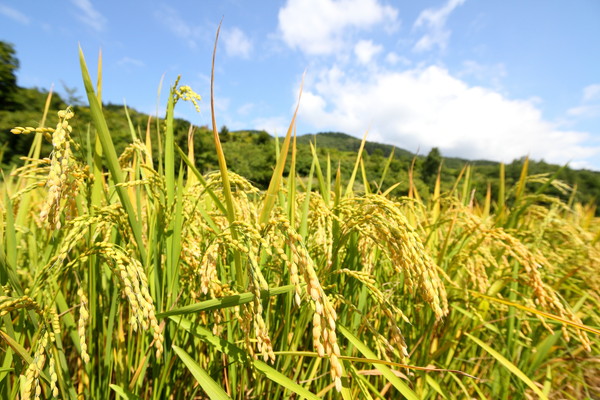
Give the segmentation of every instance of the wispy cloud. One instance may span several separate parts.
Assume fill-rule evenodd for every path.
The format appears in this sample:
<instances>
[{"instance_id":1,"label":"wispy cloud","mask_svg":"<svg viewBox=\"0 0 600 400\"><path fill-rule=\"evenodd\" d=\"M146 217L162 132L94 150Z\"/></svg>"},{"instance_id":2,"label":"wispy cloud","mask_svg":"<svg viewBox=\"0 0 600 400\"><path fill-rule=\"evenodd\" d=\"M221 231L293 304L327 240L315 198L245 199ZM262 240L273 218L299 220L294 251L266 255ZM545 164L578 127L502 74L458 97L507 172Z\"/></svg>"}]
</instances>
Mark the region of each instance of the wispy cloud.
<instances>
[{"instance_id":1,"label":"wispy cloud","mask_svg":"<svg viewBox=\"0 0 600 400\"><path fill-rule=\"evenodd\" d=\"M600 117L600 84L592 84L585 87L582 92L582 96L580 104L567 110L567 114L572 117L581 118L595 118Z\"/></svg>"},{"instance_id":2,"label":"wispy cloud","mask_svg":"<svg viewBox=\"0 0 600 400\"><path fill-rule=\"evenodd\" d=\"M349 36L352 31L368 30L377 25L388 28L399 25L397 10L391 6L383 5L377 0L288 0L286 4L279 12L279 30L283 41L291 48L297 48L309 55L330 55L345 49L353 49Z\"/></svg>"},{"instance_id":3,"label":"wispy cloud","mask_svg":"<svg viewBox=\"0 0 600 400\"><path fill-rule=\"evenodd\" d=\"M0 4L0 14L5 16L15 21L24 25L29 25L30 21L29 17L17 10L8 6Z\"/></svg>"},{"instance_id":4,"label":"wispy cloud","mask_svg":"<svg viewBox=\"0 0 600 400\"><path fill-rule=\"evenodd\" d=\"M107 20L101 13L97 11L89 0L71 0L71 3L76 7L79 12L77 14L77 18L81 21L86 25L92 29L99 32L105 29Z\"/></svg>"},{"instance_id":5,"label":"wispy cloud","mask_svg":"<svg viewBox=\"0 0 600 400\"><path fill-rule=\"evenodd\" d=\"M126 57L124 57L117 61L117 65L124 67L143 67L146 65L143 61L125 56Z\"/></svg>"},{"instance_id":6,"label":"wispy cloud","mask_svg":"<svg viewBox=\"0 0 600 400\"><path fill-rule=\"evenodd\" d=\"M256 107L256 104L252 103L246 103L237 108L237 113L242 116L246 116L250 114Z\"/></svg>"},{"instance_id":7,"label":"wispy cloud","mask_svg":"<svg viewBox=\"0 0 600 400\"><path fill-rule=\"evenodd\" d=\"M448 0L446 4L440 8L428 8L421 12L414 24L413 29L420 29L426 31L420 38L412 49L417 52L429 51L437 46L440 50L444 50L450 37L451 33L445 26L448 18L454 9L463 4L467 0Z\"/></svg>"},{"instance_id":8,"label":"wispy cloud","mask_svg":"<svg viewBox=\"0 0 600 400\"><path fill-rule=\"evenodd\" d=\"M600 84L594 84L586 86L583 90L583 101L585 102L596 101L596 100L600 101Z\"/></svg>"},{"instance_id":9,"label":"wispy cloud","mask_svg":"<svg viewBox=\"0 0 600 400\"><path fill-rule=\"evenodd\" d=\"M157 19L174 34L185 41L189 47L196 48L202 31L200 28L188 24L178 12L173 8L166 5L160 6L155 13L156 20Z\"/></svg>"},{"instance_id":10,"label":"wispy cloud","mask_svg":"<svg viewBox=\"0 0 600 400\"><path fill-rule=\"evenodd\" d=\"M227 55L231 56L235 56L244 58L248 58L252 50L253 46L252 42L240 28L234 27L234 28L225 30L223 33L223 39Z\"/></svg>"},{"instance_id":11,"label":"wispy cloud","mask_svg":"<svg viewBox=\"0 0 600 400\"><path fill-rule=\"evenodd\" d=\"M570 108L567 112L568 115L575 117L583 117L590 118L600 116L600 104L586 104Z\"/></svg>"},{"instance_id":12,"label":"wispy cloud","mask_svg":"<svg viewBox=\"0 0 600 400\"><path fill-rule=\"evenodd\" d=\"M500 89L502 85L501 82L507 75L506 66L502 63L498 63L490 65L480 63L473 60L465 60L462 64L462 68L458 73L458 78L471 78L479 84L486 86L490 86L496 90Z\"/></svg>"}]
</instances>

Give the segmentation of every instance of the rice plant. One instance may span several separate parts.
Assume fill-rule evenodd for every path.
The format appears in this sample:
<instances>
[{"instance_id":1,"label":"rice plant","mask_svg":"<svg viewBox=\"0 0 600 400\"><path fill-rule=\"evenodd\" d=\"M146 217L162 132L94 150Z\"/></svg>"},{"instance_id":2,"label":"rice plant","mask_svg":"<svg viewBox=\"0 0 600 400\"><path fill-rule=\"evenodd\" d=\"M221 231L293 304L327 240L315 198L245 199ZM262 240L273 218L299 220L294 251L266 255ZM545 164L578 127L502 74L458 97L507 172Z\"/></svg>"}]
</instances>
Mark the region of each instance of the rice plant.
<instances>
[{"instance_id":1,"label":"rice plant","mask_svg":"<svg viewBox=\"0 0 600 400\"><path fill-rule=\"evenodd\" d=\"M130 125L131 144L118 155L102 111L100 62L98 84L94 88L83 54L80 50L81 69L93 122L92 126L72 125L74 110L43 110L58 113L57 126L16 127L12 133L35 135L30 155L3 180L0 240L0 347L0 394L1 398L250 399L304 398L309 399L597 398L600 394L599 337L599 298L600 225L593 208L547 196L545 189L573 190L550 176L529 176L526 163L515 188L501 186L499 193L488 192L483 203L475 202L467 166L451 191L442 193L439 182L427 197L413 186L405 197L366 181L360 148L352 176L344 177L326 160L318 159L315 143L309 176L299 177L295 170L295 114L277 150L278 157L268 190L261 191L243 177L228 170L212 110L213 139L220 170L202 174L195 165L192 128L187 149L180 149L173 140L174 109L186 100L201 107L200 97L190 88L175 82L169 92L165 119L144 128ZM40 154L42 139L52 142L52 154Z\"/></svg>"}]
</instances>

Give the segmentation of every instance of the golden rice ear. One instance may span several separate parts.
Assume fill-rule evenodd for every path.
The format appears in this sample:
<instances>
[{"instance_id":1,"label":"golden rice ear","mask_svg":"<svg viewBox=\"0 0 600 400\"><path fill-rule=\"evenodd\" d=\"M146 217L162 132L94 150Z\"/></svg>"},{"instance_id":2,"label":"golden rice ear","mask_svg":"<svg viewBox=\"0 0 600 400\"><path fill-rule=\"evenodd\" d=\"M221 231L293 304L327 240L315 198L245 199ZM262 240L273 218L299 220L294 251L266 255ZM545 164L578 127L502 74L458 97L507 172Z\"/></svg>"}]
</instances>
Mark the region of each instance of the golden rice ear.
<instances>
[{"instance_id":1,"label":"golden rice ear","mask_svg":"<svg viewBox=\"0 0 600 400\"><path fill-rule=\"evenodd\" d=\"M391 263L396 272L404 276L409 290L416 290L432 309L438 320L448 314L448 302L444 284L438 273L438 267L430 255L426 250L421 239L406 217L394 202L380 195L369 195L361 198L350 198L341 202L336 212L340 221L340 235L345 238L354 233L372 239L373 248L380 250Z\"/></svg>"},{"instance_id":2,"label":"golden rice ear","mask_svg":"<svg viewBox=\"0 0 600 400\"><path fill-rule=\"evenodd\" d=\"M78 293L81 303L79 312L78 327L77 331L78 333L80 344L80 356L83 362L86 364L90 362L90 357L87 351L86 329L89 319L89 314L87 306L88 301L86 296L82 289L78 289Z\"/></svg>"},{"instance_id":3,"label":"golden rice ear","mask_svg":"<svg viewBox=\"0 0 600 400\"><path fill-rule=\"evenodd\" d=\"M52 133L52 143L53 149L51 157L50 167L46 185L48 191L48 195L41 209L40 215L40 219L47 222L52 229L61 229L61 217L68 217L69 208L74 208L73 202L77 195L81 181L85 175L83 168L73 156L73 152L71 148L74 143L71 138L72 127L69 124L69 120L74 117L74 112L69 108L58 112L58 123L56 128Z\"/></svg>"}]
</instances>

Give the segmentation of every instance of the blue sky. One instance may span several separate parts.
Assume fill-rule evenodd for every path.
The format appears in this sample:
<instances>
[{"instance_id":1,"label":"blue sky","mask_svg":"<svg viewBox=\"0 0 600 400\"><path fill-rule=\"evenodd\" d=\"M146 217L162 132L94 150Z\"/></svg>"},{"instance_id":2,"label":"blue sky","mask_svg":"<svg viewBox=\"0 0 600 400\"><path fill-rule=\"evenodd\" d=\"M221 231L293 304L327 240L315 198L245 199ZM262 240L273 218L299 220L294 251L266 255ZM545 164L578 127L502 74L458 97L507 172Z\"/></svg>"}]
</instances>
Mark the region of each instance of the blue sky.
<instances>
[{"instance_id":1,"label":"blue sky","mask_svg":"<svg viewBox=\"0 0 600 400\"><path fill-rule=\"evenodd\" d=\"M143 112L156 113L159 82L165 76L159 112L163 113L166 89L181 73L182 83L192 86L203 98L200 115L188 103L178 106L179 116L201 125L209 125L209 77L214 37L219 21L224 17L217 57L215 104L218 124L234 129L254 128L284 134L295 106L302 75L306 72L298 122L298 134L325 131L342 131L361 138L368 129L370 139L425 154L436 145L444 155L509 162L524 155L552 162L600 170L600 3L596 0L559 1L537 0L477 1L473 0L397 1L380 0L190 1L118 1L64 0L60 1L0 0L0 39L14 43L21 66L17 74L19 86L49 88L53 83L56 91L64 93L63 83L83 94L77 49L80 42L90 67L96 64L98 51L102 48L104 81L103 96L105 102L124 103Z\"/></svg>"}]
</instances>

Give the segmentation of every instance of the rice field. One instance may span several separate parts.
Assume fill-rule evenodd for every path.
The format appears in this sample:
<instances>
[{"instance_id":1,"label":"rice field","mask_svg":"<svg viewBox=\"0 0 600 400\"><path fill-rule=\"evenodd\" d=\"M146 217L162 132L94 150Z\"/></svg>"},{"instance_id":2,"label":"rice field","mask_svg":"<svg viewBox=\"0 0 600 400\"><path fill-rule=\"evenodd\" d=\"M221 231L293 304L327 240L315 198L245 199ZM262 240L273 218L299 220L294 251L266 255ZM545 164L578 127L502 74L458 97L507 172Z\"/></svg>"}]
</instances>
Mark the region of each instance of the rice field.
<instances>
[{"instance_id":1,"label":"rice field","mask_svg":"<svg viewBox=\"0 0 600 400\"><path fill-rule=\"evenodd\" d=\"M80 51L82 74L94 123L91 127L73 124L74 110L41 110L41 127L16 127L12 133L36 135L28 157L3 180L0 220L0 397L7 399L301 399L600 399L599 318L600 294L600 225L594 206L562 201L545 193L550 186L568 194L574 190L551 176L529 175L526 162L515 188L501 183L498 193L487 192L483 202L476 202L467 165L449 192L441 192L439 181L427 197L413 186L405 197L367 180L359 149L352 176L343 176L329 160L318 159L315 143L309 176L299 176L295 170L295 113L286 136L277 142L277 160L268 189L261 191L245 178L229 171L211 110L219 170L203 174L197 170L193 151L194 131L190 129L188 149L176 146L173 133L174 109L186 100L201 108L204 103L192 89L175 82L170 89L164 122L151 121L144 127L130 125L131 143L121 155L116 153L101 107L101 63L96 86ZM59 113L56 127L45 127L47 113ZM53 144L52 154L40 154L43 139ZM86 146L73 138L87 137Z\"/></svg>"}]
</instances>

